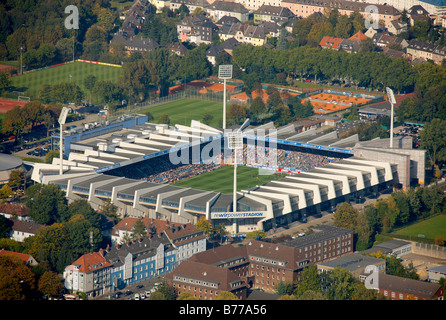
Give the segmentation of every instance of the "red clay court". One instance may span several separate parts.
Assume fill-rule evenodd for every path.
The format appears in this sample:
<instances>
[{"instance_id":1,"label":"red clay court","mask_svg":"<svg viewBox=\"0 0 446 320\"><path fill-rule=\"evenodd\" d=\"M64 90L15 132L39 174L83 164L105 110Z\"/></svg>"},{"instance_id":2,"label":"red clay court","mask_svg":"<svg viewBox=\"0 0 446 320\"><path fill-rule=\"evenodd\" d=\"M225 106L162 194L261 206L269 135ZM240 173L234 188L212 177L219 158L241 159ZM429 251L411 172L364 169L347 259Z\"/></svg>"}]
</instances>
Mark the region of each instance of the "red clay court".
<instances>
[{"instance_id":1,"label":"red clay court","mask_svg":"<svg viewBox=\"0 0 446 320\"><path fill-rule=\"evenodd\" d=\"M20 105L18 106L22 107L28 102L14 100L8 99L0 99L0 113L5 113L10 110L12 110L15 106Z\"/></svg>"},{"instance_id":2,"label":"red clay court","mask_svg":"<svg viewBox=\"0 0 446 320\"><path fill-rule=\"evenodd\" d=\"M303 100L306 101L310 101L314 108L314 112L317 114L324 114L328 113L342 110L350 108L353 104L358 105L363 105L372 100L371 99L356 97L341 95L330 93L321 93L309 97Z\"/></svg>"}]
</instances>

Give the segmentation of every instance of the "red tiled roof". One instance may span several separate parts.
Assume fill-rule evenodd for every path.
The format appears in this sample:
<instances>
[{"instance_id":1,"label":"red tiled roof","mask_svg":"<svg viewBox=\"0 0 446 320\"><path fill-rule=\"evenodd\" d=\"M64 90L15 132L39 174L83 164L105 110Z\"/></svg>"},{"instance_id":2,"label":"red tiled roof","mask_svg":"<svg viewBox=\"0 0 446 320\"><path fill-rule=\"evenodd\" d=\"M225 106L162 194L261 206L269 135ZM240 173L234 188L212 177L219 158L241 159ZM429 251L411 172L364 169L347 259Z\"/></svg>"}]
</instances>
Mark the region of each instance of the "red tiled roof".
<instances>
[{"instance_id":1,"label":"red tiled roof","mask_svg":"<svg viewBox=\"0 0 446 320\"><path fill-rule=\"evenodd\" d=\"M328 36L324 36L320 42L319 45L324 48L339 48L339 46L343 39L341 38L337 38Z\"/></svg>"},{"instance_id":2,"label":"red tiled roof","mask_svg":"<svg viewBox=\"0 0 446 320\"><path fill-rule=\"evenodd\" d=\"M79 265L79 271L83 273L85 273L92 272L111 265L99 252L93 252L85 254L75 261L72 265Z\"/></svg>"},{"instance_id":3,"label":"red tiled roof","mask_svg":"<svg viewBox=\"0 0 446 320\"><path fill-rule=\"evenodd\" d=\"M15 252L11 251L6 251L8 250L1 249L0 252L0 256L13 256L21 260L25 263L27 263L30 259L32 256L28 254Z\"/></svg>"}]
</instances>

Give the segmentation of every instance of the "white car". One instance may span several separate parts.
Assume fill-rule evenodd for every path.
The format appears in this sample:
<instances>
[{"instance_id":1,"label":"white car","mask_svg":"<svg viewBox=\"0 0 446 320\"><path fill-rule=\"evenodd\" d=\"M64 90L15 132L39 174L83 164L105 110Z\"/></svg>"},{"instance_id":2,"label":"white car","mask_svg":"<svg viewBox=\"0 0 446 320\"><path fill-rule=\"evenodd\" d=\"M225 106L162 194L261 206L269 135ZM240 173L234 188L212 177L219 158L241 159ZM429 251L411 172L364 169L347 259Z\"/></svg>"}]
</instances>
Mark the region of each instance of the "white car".
<instances>
[{"instance_id":1,"label":"white car","mask_svg":"<svg viewBox=\"0 0 446 320\"><path fill-rule=\"evenodd\" d=\"M139 293L135 293L134 298L134 300L140 300L140 296Z\"/></svg>"}]
</instances>

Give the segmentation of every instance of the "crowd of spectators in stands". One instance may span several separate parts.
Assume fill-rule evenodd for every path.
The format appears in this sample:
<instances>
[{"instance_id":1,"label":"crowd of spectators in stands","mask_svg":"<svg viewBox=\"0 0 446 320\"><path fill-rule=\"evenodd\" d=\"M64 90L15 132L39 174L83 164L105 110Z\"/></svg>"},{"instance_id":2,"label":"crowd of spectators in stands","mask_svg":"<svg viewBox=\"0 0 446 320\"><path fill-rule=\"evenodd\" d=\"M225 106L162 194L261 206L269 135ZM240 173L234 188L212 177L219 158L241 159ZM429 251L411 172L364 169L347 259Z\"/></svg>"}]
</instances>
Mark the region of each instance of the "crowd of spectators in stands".
<instances>
[{"instance_id":1,"label":"crowd of spectators in stands","mask_svg":"<svg viewBox=\"0 0 446 320\"><path fill-rule=\"evenodd\" d=\"M211 161L206 163L194 164L185 164L173 165L167 156L157 158L134 165L123 167L121 173L130 178L135 178L150 182L161 183L171 183L217 169L224 164L232 164L233 160L232 155L223 159L224 155L222 153L214 156ZM316 154L302 152L248 145L244 145L244 148L239 150L237 156L237 161L239 165L257 166L261 167L288 168L294 169L300 171L308 171L318 167L322 167L340 159Z\"/></svg>"}]
</instances>

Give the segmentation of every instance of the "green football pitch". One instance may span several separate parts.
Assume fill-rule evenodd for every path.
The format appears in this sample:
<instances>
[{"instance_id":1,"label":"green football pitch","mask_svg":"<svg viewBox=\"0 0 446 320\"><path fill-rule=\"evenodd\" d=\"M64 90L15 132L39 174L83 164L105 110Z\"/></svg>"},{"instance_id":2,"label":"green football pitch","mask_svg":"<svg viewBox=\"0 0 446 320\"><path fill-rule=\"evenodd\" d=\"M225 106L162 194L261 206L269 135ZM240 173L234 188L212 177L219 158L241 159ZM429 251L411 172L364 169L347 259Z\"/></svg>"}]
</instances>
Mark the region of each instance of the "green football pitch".
<instances>
[{"instance_id":1,"label":"green football pitch","mask_svg":"<svg viewBox=\"0 0 446 320\"><path fill-rule=\"evenodd\" d=\"M176 182L174 186L188 187L196 189L219 192L226 193L233 193L233 165L226 165L211 172L207 172L200 175L189 178ZM280 174L268 174L270 175L259 174L259 169L243 166L237 166L237 190L239 191L243 189L253 188L257 185L262 185L272 180L280 178Z\"/></svg>"},{"instance_id":2,"label":"green football pitch","mask_svg":"<svg viewBox=\"0 0 446 320\"><path fill-rule=\"evenodd\" d=\"M56 83L69 82L76 83L84 92L88 92L89 88L85 88L82 81L90 74L95 76L97 80L108 80L116 83L121 72L121 68L109 66L93 64L84 62L75 62L55 67L40 70L16 76L11 78L12 86L14 86L16 91L20 91L25 92L25 95L30 97L33 99L37 98L39 89L43 83L56 84Z\"/></svg>"},{"instance_id":3,"label":"green football pitch","mask_svg":"<svg viewBox=\"0 0 446 320\"><path fill-rule=\"evenodd\" d=\"M222 117L223 103L219 102L195 99L182 99L176 101L170 102L160 105L154 106L138 111L138 113L143 113L150 112L154 118L153 122L157 122L159 118L162 114L167 114L171 120L170 124L173 125L177 124L190 126L192 120L202 121L205 114L210 114L214 117L208 125L219 127L222 127Z\"/></svg>"},{"instance_id":4,"label":"green football pitch","mask_svg":"<svg viewBox=\"0 0 446 320\"><path fill-rule=\"evenodd\" d=\"M442 236L446 240L446 215L442 214L414 224L396 231L395 233L403 235L410 236L416 239L417 237L421 236L430 239L434 239L438 236Z\"/></svg>"}]
</instances>

